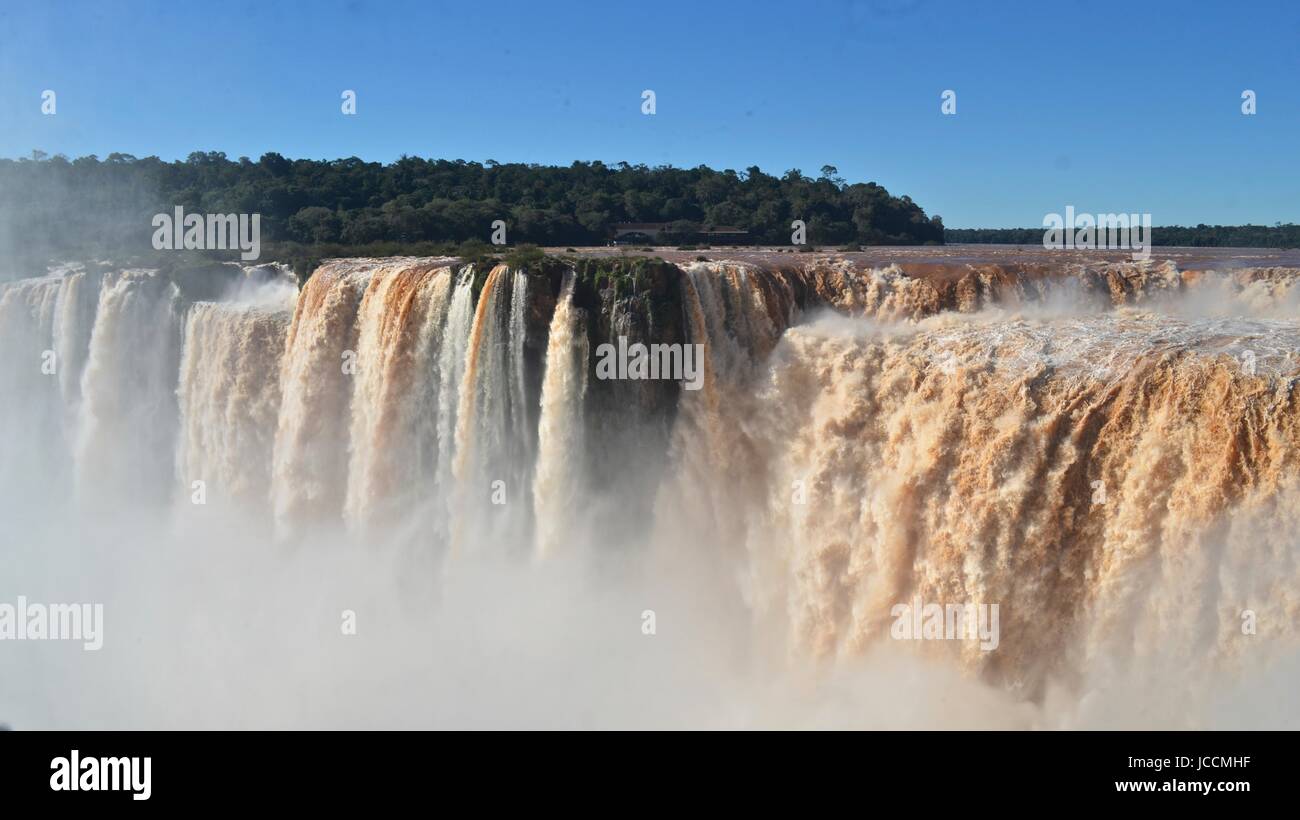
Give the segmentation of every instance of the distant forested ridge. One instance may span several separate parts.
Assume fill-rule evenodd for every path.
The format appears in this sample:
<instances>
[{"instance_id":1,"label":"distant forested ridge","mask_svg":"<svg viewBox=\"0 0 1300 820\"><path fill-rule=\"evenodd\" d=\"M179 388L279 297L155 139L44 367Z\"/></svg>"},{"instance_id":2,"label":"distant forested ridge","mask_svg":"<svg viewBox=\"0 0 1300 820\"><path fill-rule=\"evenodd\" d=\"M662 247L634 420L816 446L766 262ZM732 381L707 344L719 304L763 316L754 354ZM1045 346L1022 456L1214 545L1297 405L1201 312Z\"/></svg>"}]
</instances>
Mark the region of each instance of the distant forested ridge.
<instances>
[{"instance_id":1,"label":"distant forested ridge","mask_svg":"<svg viewBox=\"0 0 1300 820\"><path fill-rule=\"evenodd\" d=\"M115 153L102 160L92 155L72 160L35 151L32 159L0 160L0 248L33 256L92 254L103 257L150 251L152 216L182 206L187 213L260 213L263 243L295 245L296 249L412 245L418 243L487 242L495 219L508 223L508 242L556 246L606 244L618 223L672 223L672 236L688 237L706 225L734 226L746 230L745 243L790 244L793 219L807 223L807 242L814 245L943 243L942 218L928 215L906 196L896 197L875 183L846 184L833 166L824 166L816 179L793 170L774 177L753 166L743 171L578 162L566 167L402 158L387 165L353 158L328 161L288 159L276 153L233 161L220 152L192 153L186 160L170 162Z\"/></svg>"},{"instance_id":2,"label":"distant forested ridge","mask_svg":"<svg viewBox=\"0 0 1300 820\"><path fill-rule=\"evenodd\" d=\"M1198 225L1194 227L1152 227L1152 244L1157 246L1180 247L1242 247L1265 248L1300 248L1300 225L1287 223L1270 226L1243 225L1239 226ZM997 244L1019 244L1042 245L1045 228L979 229L962 229L946 228L944 241L952 243Z\"/></svg>"}]
</instances>

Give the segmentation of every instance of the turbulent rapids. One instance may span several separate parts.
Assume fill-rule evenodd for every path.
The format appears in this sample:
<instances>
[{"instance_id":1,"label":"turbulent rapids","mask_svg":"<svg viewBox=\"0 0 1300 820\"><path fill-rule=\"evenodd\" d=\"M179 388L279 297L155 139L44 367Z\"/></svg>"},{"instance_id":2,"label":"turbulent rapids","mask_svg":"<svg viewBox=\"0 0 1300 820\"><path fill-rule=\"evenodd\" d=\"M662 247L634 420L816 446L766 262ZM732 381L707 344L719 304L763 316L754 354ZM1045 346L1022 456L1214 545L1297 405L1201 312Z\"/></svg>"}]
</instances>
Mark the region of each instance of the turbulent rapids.
<instances>
[{"instance_id":1,"label":"turbulent rapids","mask_svg":"<svg viewBox=\"0 0 1300 820\"><path fill-rule=\"evenodd\" d=\"M136 517L157 517L176 543L214 524L259 553L309 556L326 540L391 569L394 590L422 574L437 579L429 594L449 599L485 566L509 567L511 596L551 582L555 566L577 565L584 584L625 560L690 600L690 619L743 624L717 641L767 670L896 675L895 656L993 701L1013 725L1103 725L1124 719L1160 725L1234 725L1217 701L1295 664L1300 592L1300 269L1181 261L1093 261L1086 254L894 264L824 254L798 261L743 253L731 261L559 258L523 268L446 259L328 260L300 287L284 268L220 265L183 274L77 265L0 286L0 489L12 505L12 534L39 542L43 516L93 522L110 510L129 542ZM702 390L685 390L676 380L599 379L593 351L618 343L704 346ZM998 605L1000 637L994 650L968 639L896 641L897 605ZM1132 705L1129 695L1150 687L1178 710Z\"/></svg>"}]
</instances>

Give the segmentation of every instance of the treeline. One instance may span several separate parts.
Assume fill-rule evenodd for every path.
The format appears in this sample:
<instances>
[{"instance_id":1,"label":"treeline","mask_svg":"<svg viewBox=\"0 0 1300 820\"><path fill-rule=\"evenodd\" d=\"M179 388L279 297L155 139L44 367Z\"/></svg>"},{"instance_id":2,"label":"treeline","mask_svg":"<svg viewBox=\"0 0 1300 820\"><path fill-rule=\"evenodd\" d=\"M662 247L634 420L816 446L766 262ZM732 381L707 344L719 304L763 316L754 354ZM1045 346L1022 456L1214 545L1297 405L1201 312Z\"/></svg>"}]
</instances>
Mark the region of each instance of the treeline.
<instances>
[{"instance_id":1,"label":"treeline","mask_svg":"<svg viewBox=\"0 0 1300 820\"><path fill-rule=\"evenodd\" d=\"M1152 244L1157 246L1208 247L1300 248L1300 225L1287 223L1270 226L1245 225L1241 226L1198 225L1194 227L1169 226L1152 228ZM1045 228L993 229L961 229L947 228L945 232L945 242L952 243L1042 245Z\"/></svg>"},{"instance_id":2,"label":"treeline","mask_svg":"<svg viewBox=\"0 0 1300 820\"><path fill-rule=\"evenodd\" d=\"M754 244L789 244L793 219L807 223L807 242L822 245L943 243L943 224L938 216L930 217L906 196L896 197L874 183L847 184L830 165L814 179L794 169L775 177L753 166L743 171L578 162L566 167L403 158L386 165L353 158L329 161L292 160L275 153L233 160L218 152L192 153L186 160L170 162L121 154L73 159L34 152L32 159L0 160L0 247L29 256L150 253L151 217L179 206L192 213L261 213L262 242L314 246L396 246L490 240L494 220L506 221L508 242L556 246L605 244L619 222L670 222L682 236L709 224L745 228Z\"/></svg>"}]
</instances>

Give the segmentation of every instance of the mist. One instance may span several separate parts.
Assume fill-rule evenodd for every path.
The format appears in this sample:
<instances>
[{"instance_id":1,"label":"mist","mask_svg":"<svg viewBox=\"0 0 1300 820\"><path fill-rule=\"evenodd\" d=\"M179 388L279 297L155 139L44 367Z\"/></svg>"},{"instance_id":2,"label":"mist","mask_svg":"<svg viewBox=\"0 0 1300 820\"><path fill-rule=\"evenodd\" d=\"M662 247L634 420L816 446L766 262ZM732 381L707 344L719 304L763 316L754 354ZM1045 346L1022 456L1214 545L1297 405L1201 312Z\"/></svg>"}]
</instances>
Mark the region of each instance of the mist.
<instances>
[{"instance_id":1,"label":"mist","mask_svg":"<svg viewBox=\"0 0 1300 820\"><path fill-rule=\"evenodd\" d=\"M0 719L15 728L1274 728L1295 720L1299 415L1294 392L1300 331L1289 309L1295 273L1274 269L1210 278L1155 264L1126 267L1121 301L1101 271L1069 272L1048 283L1016 273L952 310L934 282L896 268L704 262L680 266L681 340L706 346L702 390L597 379L592 351L612 333L640 334L641 302L599 302L578 270L467 267L454 258L327 261L300 292L284 268L217 265L200 274L80 267L0 286L2 383L0 602L102 603L104 648L51 639L3 642ZM999 603L1002 633L995 652L964 641L891 641L889 608L917 596L929 603Z\"/></svg>"}]
</instances>

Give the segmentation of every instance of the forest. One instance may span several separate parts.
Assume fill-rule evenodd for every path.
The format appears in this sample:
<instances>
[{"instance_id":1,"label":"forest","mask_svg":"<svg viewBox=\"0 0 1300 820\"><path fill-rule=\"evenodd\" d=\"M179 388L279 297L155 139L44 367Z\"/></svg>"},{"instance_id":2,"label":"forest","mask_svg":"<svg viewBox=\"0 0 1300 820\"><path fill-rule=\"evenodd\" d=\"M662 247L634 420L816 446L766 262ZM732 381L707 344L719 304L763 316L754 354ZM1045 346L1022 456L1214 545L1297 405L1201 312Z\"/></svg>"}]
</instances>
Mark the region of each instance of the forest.
<instances>
[{"instance_id":1,"label":"forest","mask_svg":"<svg viewBox=\"0 0 1300 820\"><path fill-rule=\"evenodd\" d=\"M275 153L231 160L222 152L196 152L177 162L118 153L72 159L35 150L29 158L0 160L0 278L31 275L58 259L100 259L122 264L174 264L174 255L161 255L151 247L152 217L179 208L199 214L260 214L262 259L292 263L302 276L325 257L486 253L496 220L505 222L507 244L570 247L608 244L620 223L658 223L670 226L662 239L687 247L711 226L742 229L739 241L749 245L790 245L793 220L805 222L807 247L965 243L1040 244L1043 229L945 229L941 216L928 214L907 196L895 196L874 182L848 183L828 164L813 178L794 168L776 177L753 165L741 171L580 161L560 166L403 157L389 164L352 158L333 160L290 159ZM1300 225L1154 227L1154 245L1273 247L1300 247Z\"/></svg>"},{"instance_id":2,"label":"forest","mask_svg":"<svg viewBox=\"0 0 1300 820\"><path fill-rule=\"evenodd\" d=\"M848 184L829 164L814 179L794 168L777 177L752 166L742 171L577 161L566 167L404 157L387 164L352 158L327 161L286 158L276 153L234 160L219 152L198 152L174 162L115 153L104 158L49 156L37 151L29 158L0 161L0 249L27 262L86 255L127 259L149 256L152 216L180 207L191 213L260 213L262 240L273 256L380 254L425 250L432 244L487 243L495 220L505 221L509 245L584 246L607 244L617 223L669 223L673 242L688 242L707 225L743 228L745 244L790 244L792 220L805 221L808 243L816 245L942 244L944 233L941 217L928 215L907 196L896 197L874 182Z\"/></svg>"}]
</instances>

